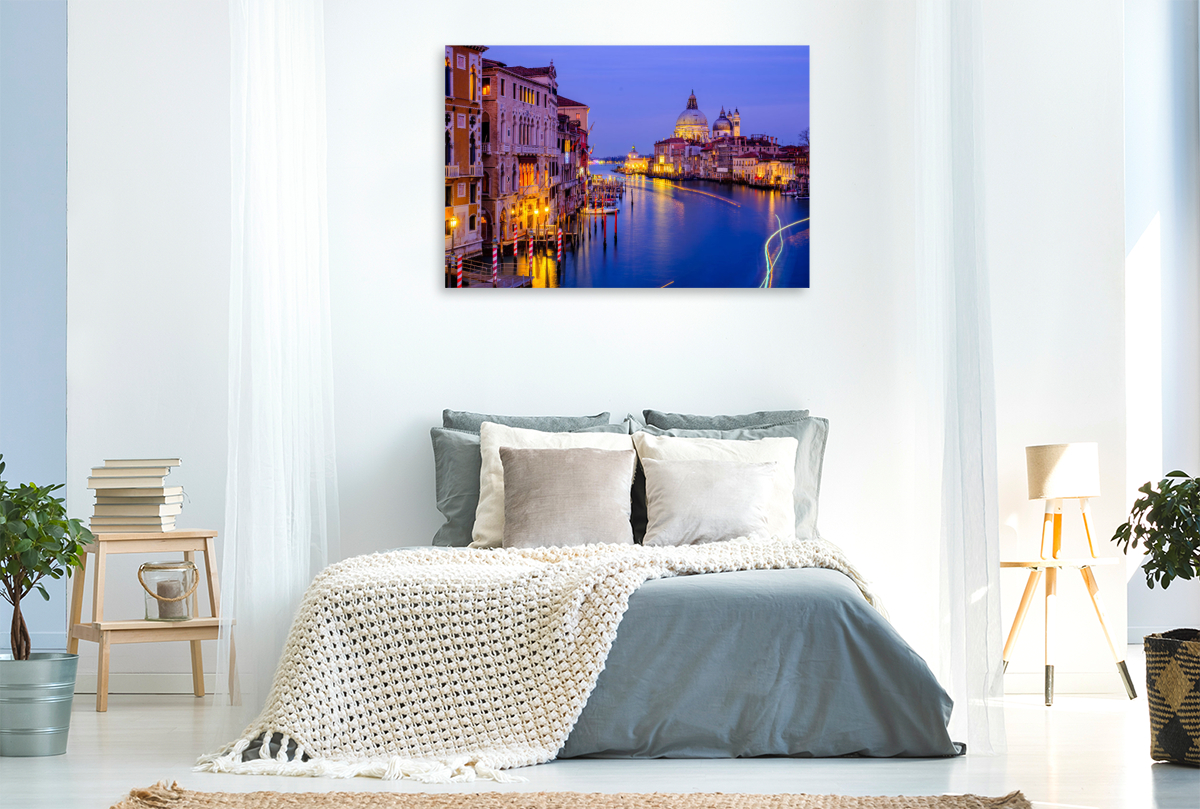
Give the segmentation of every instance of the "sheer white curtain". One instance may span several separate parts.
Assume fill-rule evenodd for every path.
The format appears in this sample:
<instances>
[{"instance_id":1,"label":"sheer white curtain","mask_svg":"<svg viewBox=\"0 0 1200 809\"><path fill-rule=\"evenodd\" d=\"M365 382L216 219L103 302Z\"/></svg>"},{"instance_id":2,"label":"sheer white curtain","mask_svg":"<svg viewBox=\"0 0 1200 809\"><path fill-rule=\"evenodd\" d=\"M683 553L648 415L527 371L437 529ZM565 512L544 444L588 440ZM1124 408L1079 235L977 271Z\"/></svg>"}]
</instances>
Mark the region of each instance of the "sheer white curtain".
<instances>
[{"instance_id":1,"label":"sheer white curtain","mask_svg":"<svg viewBox=\"0 0 1200 809\"><path fill-rule=\"evenodd\" d=\"M221 634L219 672L227 669L233 639L239 688L230 696L250 714L262 706L295 610L313 576L339 555L337 482L335 469L326 218L326 114L322 0L231 0L232 249L230 294L228 472L221 578L224 613L236 622Z\"/></svg>"},{"instance_id":2,"label":"sheer white curtain","mask_svg":"<svg viewBox=\"0 0 1200 809\"><path fill-rule=\"evenodd\" d=\"M925 400L916 432L923 453L925 528L941 536L940 677L956 703L951 725L953 739L966 741L970 752L988 754L1005 750L1005 736L999 699L1002 695L1002 631L999 604L999 533L994 382L988 280L985 256L983 200L981 3L977 0L919 0L916 39L916 264L919 311L916 320Z\"/></svg>"}]
</instances>

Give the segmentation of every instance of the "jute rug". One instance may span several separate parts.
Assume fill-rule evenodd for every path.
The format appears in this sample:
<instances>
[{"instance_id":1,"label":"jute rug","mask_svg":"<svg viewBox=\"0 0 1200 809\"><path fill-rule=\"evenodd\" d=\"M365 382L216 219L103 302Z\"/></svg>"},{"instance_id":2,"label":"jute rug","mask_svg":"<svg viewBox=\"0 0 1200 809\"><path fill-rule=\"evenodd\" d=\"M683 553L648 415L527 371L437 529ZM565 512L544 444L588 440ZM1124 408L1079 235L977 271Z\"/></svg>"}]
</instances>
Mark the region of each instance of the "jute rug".
<instances>
[{"instance_id":1,"label":"jute rug","mask_svg":"<svg viewBox=\"0 0 1200 809\"><path fill-rule=\"evenodd\" d=\"M438 793L343 792L329 793L281 793L277 792L221 793L195 792L162 782L146 789L136 789L111 809L1032 809L1020 791L996 798L973 795L913 796L853 796L790 794L762 795L710 793L670 794L532 792Z\"/></svg>"}]
</instances>

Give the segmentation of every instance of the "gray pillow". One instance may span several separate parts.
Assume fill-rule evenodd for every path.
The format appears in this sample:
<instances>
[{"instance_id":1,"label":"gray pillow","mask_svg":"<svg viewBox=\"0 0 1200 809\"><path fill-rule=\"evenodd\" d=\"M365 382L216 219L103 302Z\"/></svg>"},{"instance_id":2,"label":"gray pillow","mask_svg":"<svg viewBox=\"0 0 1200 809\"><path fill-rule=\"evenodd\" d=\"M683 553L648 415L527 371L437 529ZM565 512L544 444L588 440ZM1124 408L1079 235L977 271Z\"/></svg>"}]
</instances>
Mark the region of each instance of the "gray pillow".
<instances>
[{"instance_id":1,"label":"gray pillow","mask_svg":"<svg viewBox=\"0 0 1200 809\"><path fill-rule=\"evenodd\" d=\"M764 427L716 430L661 429L648 425L645 431L649 434L676 437L711 438L731 440L757 440L770 437L795 437L799 443L796 457L794 499L797 538L804 539L818 536L817 517L823 460L828 432L828 421L822 418L807 417L794 422Z\"/></svg>"},{"instance_id":2,"label":"gray pillow","mask_svg":"<svg viewBox=\"0 0 1200 809\"><path fill-rule=\"evenodd\" d=\"M634 450L607 450L588 448L543 449L499 447L504 479L504 522L503 547L522 548L556 546L573 546L598 543L633 544L630 516L630 490L636 458Z\"/></svg>"},{"instance_id":3,"label":"gray pillow","mask_svg":"<svg viewBox=\"0 0 1200 809\"><path fill-rule=\"evenodd\" d=\"M481 424L485 421L507 426L549 432L570 432L592 427L609 425L610 412L603 412L593 416L515 416L493 415L445 409L443 413L443 427L480 433Z\"/></svg>"},{"instance_id":4,"label":"gray pillow","mask_svg":"<svg viewBox=\"0 0 1200 809\"><path fill-rule=\"evenodd\" d=\"M809 410L761 411L739 415L724 415L708 416L673 413L647 409L643 411L646 425L666 429L732 430L742 428L771 426L801 420L809 415Z\"/></svg>"},{"instance_id":5,"label":"gray pillow","mask_svg":"<svg viewBox=\"0 0 1200 809\"><path fill-rule=\"evenodd\" d=\"M471 541L480 492L481 458L479 433L442 427L431 429L435 466L435 492L437 507L446 520L436 533L431 544L438 546L467 547ZM630 429L624 424L605 424L576 431L582 432L625 433Z\"/></svg>"},{"instance_id":6,"label":"gray pillow","mask_svg":"<svg viewBox=\"0 0 1200 809\"><path fill-rule=\"evenodd\" d=\"M437 531L432 541L433 546L469 546L479 497L481 461L479 433L434 427L431 431L435 465L435 492L437 507L445 518L445 522Z\"/></svg>"},{"instance_id":7,"label":"gray pillow","mask_svg":"<svg viewBox=\"0 0 1200 809\"><path fill-rule=\"evenodd\" d=\"M770 508L775 492L775 473L777 462L752 463L720 460L665 460L644 457L641 461L645 474L649 523L643 544L647 546L677 546L719 541L745 536L761 537L770 536L769 520Z\"/></svg>"}]
</instances>

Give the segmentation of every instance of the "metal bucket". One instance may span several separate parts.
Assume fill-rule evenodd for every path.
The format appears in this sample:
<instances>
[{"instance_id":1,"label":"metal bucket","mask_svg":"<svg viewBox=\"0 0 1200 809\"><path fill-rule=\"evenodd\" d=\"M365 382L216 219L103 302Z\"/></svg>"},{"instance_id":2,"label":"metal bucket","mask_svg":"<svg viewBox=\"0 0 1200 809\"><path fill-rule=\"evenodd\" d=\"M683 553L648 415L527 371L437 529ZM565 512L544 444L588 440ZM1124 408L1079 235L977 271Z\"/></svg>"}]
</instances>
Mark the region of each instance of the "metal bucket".
<instances>
[{"instance_id":1,"label":"metal bucket","mask_svg":"<svg viewBox=\"0 0 1200 809\"><path fill-rule=\"evenodd\" d=\"M0 756L14 757L63 755L66 749L78 660L78 655L62 653L32 653L28 661L14 661L9 653L0 655Z\"/></svg>"}]
</instances>

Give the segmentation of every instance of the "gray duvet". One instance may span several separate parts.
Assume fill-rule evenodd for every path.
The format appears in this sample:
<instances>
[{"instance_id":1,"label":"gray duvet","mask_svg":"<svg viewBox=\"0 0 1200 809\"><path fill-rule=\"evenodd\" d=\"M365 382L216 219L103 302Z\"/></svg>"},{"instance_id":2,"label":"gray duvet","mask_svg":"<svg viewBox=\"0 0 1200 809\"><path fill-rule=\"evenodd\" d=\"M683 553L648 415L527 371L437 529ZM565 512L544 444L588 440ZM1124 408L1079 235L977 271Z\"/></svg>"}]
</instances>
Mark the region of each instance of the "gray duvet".
<instances>
[{"instance_id":1,"label":"gray duvet","mask_svg":"<svg viewBox=\"0 0 1200 809\"><path fill-rule=\"evenodd\" d=\"M732 572L650 580L632 595L604 669L576 725L558 756L714 758L760 756L952 756L960 753L946 731L953 703L922 659L865 600L851 580L837 571L810 568Z\"/></svg>"}]
</instances>

